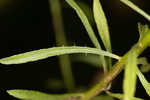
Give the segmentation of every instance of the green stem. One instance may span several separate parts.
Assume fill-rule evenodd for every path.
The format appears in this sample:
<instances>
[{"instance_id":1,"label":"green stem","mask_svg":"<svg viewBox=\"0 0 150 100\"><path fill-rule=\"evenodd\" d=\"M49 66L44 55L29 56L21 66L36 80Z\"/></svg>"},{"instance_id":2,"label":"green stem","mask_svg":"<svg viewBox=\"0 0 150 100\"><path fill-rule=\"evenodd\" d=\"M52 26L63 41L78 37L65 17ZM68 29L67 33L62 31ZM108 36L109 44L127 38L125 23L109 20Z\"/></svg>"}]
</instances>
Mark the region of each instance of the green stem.
<instances>
[{"instance_id":1,"label":"green stem","mask_svg":"<svg viewBox=\"0 0 150 100\"><path fill-rule=\"evenodd\" d=\"M150 16L137 6L135 4L128 0L120 0L120 1L128 6L143 16L148 20L150 21Z\"/></svg>"},{"instance_id":2,"label":"green stem","mask_svg":"<svg viewBox=\"0 0 150 100\"><path fill-rule=\"evenodd\" d=\"M150 31L147 32L147 33L141 41L140 41L131 48L132 49L128 51L119 61L115 64L114 65L111 69L98 83L92 88L86 92L84 94L81 98L80 100L88 100L92 98L100 93L105 90L105 89L114 78L123 70L125 64L128 57L128 53L132 51L132 50L136 48L138 55L140 55L150 44Z\"/></svg>"},{"instance_id":3,"label":"green stem","mask_svg":"<svg viewBox=\"0 0 150 100\"><path fill-rule=\"evenodd\" d=\"M51 9L51 13L53 21L54 29L56 37L56 45L58 46L62 46L67 45L67 41L65 37L64 25L63 24L62 13L61 9L60 0L49 0L50 5ZM75 87L74 80L71 69L71 63L69 57L69 55L62 55L64 56L59 56L59 62L61 70L65 85L69 92L72 92L73 91Z\"/></svg>"}]
</instances>

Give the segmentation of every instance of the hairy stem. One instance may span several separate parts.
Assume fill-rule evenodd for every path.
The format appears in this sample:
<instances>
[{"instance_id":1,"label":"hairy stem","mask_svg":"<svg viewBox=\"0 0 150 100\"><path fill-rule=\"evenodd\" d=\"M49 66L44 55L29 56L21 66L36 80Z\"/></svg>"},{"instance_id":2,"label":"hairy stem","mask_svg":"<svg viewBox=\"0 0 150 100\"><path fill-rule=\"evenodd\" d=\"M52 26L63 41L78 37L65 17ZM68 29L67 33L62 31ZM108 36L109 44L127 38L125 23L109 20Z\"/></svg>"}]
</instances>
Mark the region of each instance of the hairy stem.
<instances>
[{"instance_id":1,"label":"hairy stem","mask_svg":"<svg viewBox=\"0 0 150 100\"><path fill-rule=\"evenodd\" d=\"M128 51L119 61L115 64L114 65L108 73L100 80L99 81L94 87L90 89L86 92L84 94L81 98L80 100L88 100L99 94L103 91L105 90L105 89L114 78L123 70L125 64L128 57L128 53L133 49L137 48L136 49L139 56L150 44L150 32L149 30L141 41L140 41L131 48L132 49Z\"/></svg>"}]
</instances>

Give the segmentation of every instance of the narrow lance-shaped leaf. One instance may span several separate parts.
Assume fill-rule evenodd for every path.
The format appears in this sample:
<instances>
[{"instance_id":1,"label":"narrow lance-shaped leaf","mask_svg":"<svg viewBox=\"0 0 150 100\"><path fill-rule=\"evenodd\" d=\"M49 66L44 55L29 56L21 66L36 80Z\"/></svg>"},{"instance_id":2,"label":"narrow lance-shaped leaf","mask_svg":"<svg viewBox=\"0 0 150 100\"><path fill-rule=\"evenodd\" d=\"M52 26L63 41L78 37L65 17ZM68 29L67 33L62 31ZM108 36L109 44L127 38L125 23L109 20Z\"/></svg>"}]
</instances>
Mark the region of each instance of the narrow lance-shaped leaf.
<instances>
[{"instance_id":1,"label":"narrow lance-shaped leaf","mask_svg":"<svg viewBox=\"0 0 150 100\"><path fill-rule=\"evenodd\" d=\"M138 77L144 88L149 96L150 96L150 83L146 80L144 76L140 71L141 70L137 69L137 73Z\"/></svg>"},{"instance_id":2,"label":"narrow lance-shaped leaf","mask_svg":"<svg viewBox=\"0 0 150 100\"><path fill-rule=\"evenodd\" d=\"M28 100L59 100L72 98L79 97L83 94L78 93L66 94L58 94L60 95L53 94L49 94L36 91L30 90L8 90L7 93L8 91L9 95L13 96L19 99Z\"/></svg>"},{"instance_id":3,"label":"narrow lance-shaped leaf","mask_svg":"<svg viewBox=\"0 0 150 100\"><path fill-rule=\"evenodd\" d=\"M134 96L136 88L136 75L137 61L137 54L135 49L134 49L130 52L129 53L127 63L126 67L125 65L124 80L123 86L124 96L124 100L132 100L132 99Z\"/></svg>"},{"instance_id":4,"label":"narrow lance-shaped leaf","mask_svg":"<svg viewBox=\"0 0 150 100\"><path fill-rule=\"evenodd\" d=\"M0 59L0 63L5 64L16 64L25 63L33 61L35 61L43 59L50 57L55 56L66 54L81 53L87 53L100 55L112 57L116 59L120 59L120 57L111 53L98 49L95 48L85 47L71 46L73 47L55 47L46 49L42 49L28 52L16 55L9 57L5 57L7 58Z\"/></svg>"},{"instance_id":5,"label":"narrow lance-shaped leaf","mask_svg":"<svg viewBox=\"0 0 150 100\"><path fill-rule=\"evenodd\" d=\"M100 45L96 37L91 25L90 24L87 17L80 7L78 6L74 0L66 0L67 3L74 9L81 20L90 38L94 45L99 48L100 46Z\"/></svg>"},{"instance_id":6,"label":"narrow lance-shaped leaf","mask_svg":"<svg viewBox=\"0 0 150 100\"><path fill-rule=\"evenodd\" d=\"M128 6L143 16L148 20L150 21L150 16L145 12L137 6L130 1L128 0L120 0L120 1Z\"/></svg>"},{"instance_id":7,"label":"narrow lance-shaped leaf","mask_svg":"<svg viewBox=\"0 0 150 100\"><path fill-rule=\"evenodd\" d=\"M115 93L107 92L108 95L118 99L123 99L124 97L124 95L120 93ZM131 97L133 98L130 100L145 100L140 98L135 97Z\"/></svg>"},{"instance_id":8,"label":"narrow lance-shaped leaf","mask_svg":"<svg viewBox=\"0 0 150 100\"><path fill-rule=\"evenodd\" d=\"M107 51L112 52L111 47L110 37L109 30L107 22L107 20L103 11L101 4L99 0L93 0L93 6L94 18L98 29L99 35L100 36ZM110 68L112 66L112 62L110 58L108 61L109 65Z\"/></svg>"},{"instance_id":9,"label":"narrow lance-shaped leaf","mask_svg":"<svg viewBox=\"0 0 150 100\"><path fill-rule=\"evenodd\" d=\"M101 51L101 47L96 37L91 25L89 22L87 17L80 7L78 6L74 0L66 0L66 1L76 12L83 24L91 40L95 46L95 47L100 49ZM106 62L104 56L100 56L100 60L102 63L103 68L104 66L104 70L106 70L106 65L107 67Z\"/></svg>"},{"instance_id":10,"label":"narrow lance-shaped leaf","mask_svg":"<svg viewBox=\"0 0 150 100\"><path fill-rule=\"evenodd\" d=\"M93 0L93 9L95 21L99 32L99 34L103 42L106 49L110 52L111 52L111 48L110 37L109 30L106 18L102 8L101 4L99 0Z\"/></svg>"}]
</instances>

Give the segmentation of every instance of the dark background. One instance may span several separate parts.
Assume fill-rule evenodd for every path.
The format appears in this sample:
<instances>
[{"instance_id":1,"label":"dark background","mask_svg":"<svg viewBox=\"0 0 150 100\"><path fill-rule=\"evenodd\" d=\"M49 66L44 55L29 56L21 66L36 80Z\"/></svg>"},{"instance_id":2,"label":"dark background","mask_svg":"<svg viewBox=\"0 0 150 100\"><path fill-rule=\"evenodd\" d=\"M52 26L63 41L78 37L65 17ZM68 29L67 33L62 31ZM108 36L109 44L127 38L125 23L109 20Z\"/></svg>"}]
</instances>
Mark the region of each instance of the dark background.
<instances>
[{"instance_id":1,"label":"dark background","mask_svg":"<svg viewBox=\"0 0 150 100\"><path fill-rule=\"evenodd\" d=\"M39 49L43 48L47 48L56 46L55 43L55 37L52 25L51 17L49 9L49 4L47 0L15 0L10 3L6 2L10 0L1 0L3 5L0 5L0 52L0 58L10 56L16 54ZM52 79L62 79L60 71L58 64L58 57L53 57L47 59L25 64L13 65L4 65L0 64L0 99L7 100L17 100L14 98L9 96L6 92L6 90L13 89L24 89L37 90L50 93L63 93L67 90L63 88L56 91L46 86L47 80ZM150 24L147 20L117 0L101 0L108 22L111 34L112 45L113 53L117 54L121 56L122 55L129 50L132 45L138 41L139 36L137 28L137 22L140 22L144 24ZM68 7L63 6L67 3L62 0L62 7L64 19L66 34L67 32L67 38L70 45L84 46L88 46L93 47L92 43L88 37L84 28L76 14L72 9ZM82 86L87 87L89 82L98 70L98 69L92 67L86 64L82 63L73 63L73 74L74 74L77 86L78 87ZM133 0L139 7L143 9L150 14L150 5L149 7L150 1L148 0ZM116 80L118 81L116 85L115 83L111 91L117 92L121 92L122 73ZM137 92L136 96L145 98L148 98L145 91L139 83L137 86ZM147 57L148 59L150 58L149 54L149 48L141 55ZM92 7L92 0L81 0L91 7ZM150 81L148 72L145 77Z\"/></svg>"}]
</instances>

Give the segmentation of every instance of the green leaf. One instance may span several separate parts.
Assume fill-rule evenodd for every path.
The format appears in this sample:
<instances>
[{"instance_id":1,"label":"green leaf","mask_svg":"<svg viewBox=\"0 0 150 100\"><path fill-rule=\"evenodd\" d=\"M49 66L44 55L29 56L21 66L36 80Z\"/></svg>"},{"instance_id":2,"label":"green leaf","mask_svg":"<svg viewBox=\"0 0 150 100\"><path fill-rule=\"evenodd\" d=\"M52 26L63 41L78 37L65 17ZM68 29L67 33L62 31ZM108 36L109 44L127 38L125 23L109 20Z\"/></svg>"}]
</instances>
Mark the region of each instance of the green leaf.
<instances>
[{"instance_id":1,"label":"green leaf","mask_svg":"<svg viewBox=\"0 0 150 100\"><path fill-rule=\"evenodd\" d=\"M150 84L146 79L142 73L141 73L139 69L137 69L137 73L138 77L144 88L149 96L150 96Z\"/></svg>"},{"instance_id":2,"label":"green leaf","mask_svg":"<svg viewBox=\"0 0 150 100\"><path fill-rule=\"evenodd\" d=\"M140 35L140 37L139 41L141 41L147 32L150 30L148 25L143 25L139 23L138 22L138 27Z\"/></svg>"},{"instance_id":3,"label":"green leaf","mask_svg":"<svg viewBox=\"0 0 150 100\"><path fill-rule=\"evenodd\" d=\"M142 73L146 73L150 71L150 64L146 64L148 65L142 65L140 66L140 70Z\"/></svg>"},{"instance_id":4,"label":"green leaf","mask_svg":"<svg viewBox=\"0 0 150 100\"><path fill-rule=\"evenodd\" d=\"M93 12L89 4L83 1L80 1L76 0L76 2L78 5L80 7L87 17L90 23L93 24L95 23L94 20ZM70 8L70 5L69 5L65 3L61 6L63 6L63 8Z\"/></svg>"},{"instance_id":5,"label":"green leaf","mask_svg":"<svg viewBox=\"0 0 150 100\"><path fill-rule=\"evenodd\" d=\"M90 38L93 43L96 47L100 47L100 45L95 35L91 25L90 24L87 17L80 7L78 6L74 0L66 0L67 3L74 9L81 20L86 30L87 31Z\"/></svg>"},{"instance_id":6,"label":"green leaf","mask_svg":"<svg viewBox=\"0 0 150 100\"><path fill-rule=\"evenodd\" d=\"M83 11L87 17L90 23L93 24L94 24L94 18L92 10L90 6L86 3L82 1L76 1L79 6Z\"/></svg>"},{"instance_id":7,"label":"green leaf","mask_svg":"<svg viewBox=\"0 0 150 100\"><path fill-rule=\"evenodd\" d=\"M98 29L99 35L100 36L107 51L112 52L111 47L110 37L109 30L107 22L107 20L103 11L101 4L99 0L93 0L93 6L94 18ZM112 65L112 63L111 59L108 59L109 67L113 66Z\"/></svg>"},{"instance_id":8,"label":"green leaf","mask_svg":"<svg viewBox=\"0 0 150 100\"><path fill-rule=\"evenodd\" d=\"M127 63L126 68L125 66L124 79L123 87L124 95L124 100L132 100L132 99L134 96L136 88L136 75L137 61L137 54L135 49L134 49L130 52L129 53Z\"/></svg>"},{"instance_id":9,"label":"green leaf","mask_svg":"<svg viewBox=\"0 0 150 100\"><path fill-rule=\"evenodd\" d=\"M150 16L145 12L137 6L130 1L128 0L120 0L120 1L128 6L134 10L138 13L145 17L146 19L150 21Z\"/></svg>"},{"instance_id":10,"label":"green leaf","mask_svg":"<svg viewBox=\"0 0 150 100\"><path fill-rule=\"evenodd\" d=\"M85 63L98 68L101 66L102 68L101 64L102 65L100 61L99 60L99 56L98 55L94 55L90 54L86 55L78 54L80 55L75 55L71 56L72 61L77 62Z\"/></svg>"},{"instance_id":11,"label":"green leaf","mask_svg":"<svg viewBox=\"0 0 150 100\"><path fill-rule=\"evenodd\" d=\"M19 99L32 100L60 100L70 98L79 97L83 94L78 93L66 94L55 95L57 94L49 94L36 91L30 90L9 90L7 91L9 95L13 96Z\"/></svg>"},{"instance_id":12,"label":"green leaf","mask_svg":"<svg viewBox=\"0 0 150 100\"><path fill-rule=\"evenodd\" d=\"M140 67L140 71L144 73L149 72L150 70L150 65L147 60L146 57L141 57L140 59L139 57L137 63L141 65Z\"/></svg>"},{"instance_id":13,"label":"green leaf","mask_svg":"<svg viewBox=\"0 0 150 100\"><path fill-rule=\"evenodd\" d=\"M108 95L118 99L123 99L124 97L124 95L120 93L115 93L107 92ZM133 96L131 100L145 100L143 99L134 97Z\"/></svg>"},{"instance_id":14,"label":"green leaf","mask_svg":"<svg viewBox=\"0 0 150 100\"><path fill-rule=\"evenodd\" d=\"M7 58L0 59L0 63L5 64L18 64L25 63L33 61L35 61L43 59L50 57L55 56L66 54L81 53L85 53L85 54L87 53L100 55L112 57L116 59L120 59L120 57L111 53L98 49L95 48L85 47L71 46L73 47L55 47L46 49L42 49L28 52L16 55L9 57L5 57Z\"/></svg>"},{"instance_id":15,"label":"green leaf","mask_svg":"<svg viewBox=\"0 0 150 100\"><path fill-rule=\"evenodd\" d=\"M137 59L137 64L146 65L148 64L148 62L146 58L147 57L141 57Z\"/></svg>"},{"instance_id":16,"label":"green leaf","mask_svg":"<svg viewBox=\"0 0 150 100\"><path fill-rule=\"evenodd\" d=\"M107 51L111 52L111 48L110 37L109 30L106 18L102 8L101 4L99 0L93 0L93 9L95 21L99 32L99 34L103 42L105 47L107 50Z\"/></svg>"},{"instance_id":17,"label":"green leaf","mask_svg":"<svg viewBox=\"0 0 150 100\"><path fill-rule=\"evenodd\" d=\"M97 96L90 100L114 100L111 96L103 95L99 95L101 96Z\"/></svg>"},{"instance_id":18,"label":"green leaf","mask_svg":"<svg viewBox=\"0 0 150 100\"><path fill-rule=\"evenodd\" d=\"M88 35L95 46L95 47L100 49L101 50L102 50L100 45L96 37L91 25L89 22L87 17L80 7L78 6L74 0L66 0L66 1L76 12L83 24L88 34ZM104 56L100 56L100 61L101 61L104 68L106 71L106 65L107 67L106 62Z\"/></svg>"}]
</instances>

